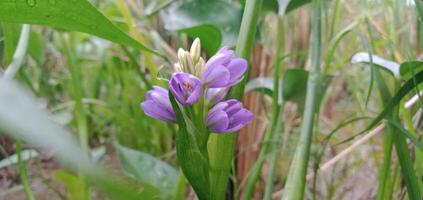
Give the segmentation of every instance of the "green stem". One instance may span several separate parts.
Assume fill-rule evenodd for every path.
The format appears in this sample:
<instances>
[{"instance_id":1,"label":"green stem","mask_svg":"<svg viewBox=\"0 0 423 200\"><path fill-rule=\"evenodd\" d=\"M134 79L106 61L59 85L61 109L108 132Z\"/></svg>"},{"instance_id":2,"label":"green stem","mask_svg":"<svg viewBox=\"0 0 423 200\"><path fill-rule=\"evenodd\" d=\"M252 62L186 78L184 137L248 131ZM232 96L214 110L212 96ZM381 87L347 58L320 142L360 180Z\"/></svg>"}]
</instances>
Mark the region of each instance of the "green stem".
<instances>
[{"instance_id":1,"label":"green stem","mask_svg":"<svg viewBox=\"0 0 423 200\"><path fill-rule=\"evenodd\" d=\"M244 194L244 199L251 199L255 189L256 184L260 176L262 168L264 164L265 160L269 153L269 148L275 149L275 152L272 152L272 154L276 154L275 144L275 136L277 132L275 128L280 120L280 113L281 107L279 104L279 95L280 89L279 87L281 70L282 54L282 50L284 42L284 35L283 22L282 17L278 16L277 25L277 41L276 56L274 66L274 87L272 99L272 109L271 124L268 128L264 137L262 141L262 147L259 154L257 161L252 169L251 177L249 177L245 195ZM269 183L272 183L273 177L269 176L267 177L270 178ZM267 189L270 190L274 187ZM269 185L266 186L270 187ZM276 156L277 155L271 155Z\"/></svg>"},{"instance_id":2,"label":"green stem","mask_svg":"<svg viewBox=\"0 0 423 200\"><path fill-rule=\"evenodd\" d=\"M28 178L26 169L24 161L22 159L22 154L21 156L22 148L22 143L19 141L17 141L16 144L16 151L18 159L18 165L20 178L26 194L28 200L35 200L34 196L31 190L30 184Z\"/></svg>"},{"instance_id":3,"label":"green stem","mask_svg":"<svg viewBox=\"0 0 423 200\"><path fill-rule=\"evenodd\" d=\"M19 70L22 65L24 58L26 54L30 35L30 25L26 24L22 26L22 29L18 44L14 54L12 60L11 64L9 65L4 74L4 78L10 80L14 78L16 74Z\"/></svg>"},{"instance_id":4,"label":"green stem","mask_svg":"<svg viewBox=\"0 0 423 200\"><path fill-rule=\"evenodd\" d=\"M71 84L72 88L73 98L75 102L75 112L76 122L80 144L81 148L85 154L89 154L88 137L87 120L82 100L83 98L83 93L81 76L80 72L80 68L75 62L72 51L64 35L61 35L61 42L63 46L64 55L66 56L69 69L71 76ZM81 182L85 185L81 187L84 188L83 195L84 199L88 200L91 199L88 185L86 184L85 177L81 174L80 176Z\"/></svg>"},{"instance_id":5,"label":"green stem","mask_svg":"<svg viewBox=\"0 0 423 200\"><path fill-rule=\"evenodd\" d=\"M211 134L208 142L210 163L210 175L211 197L212 200L221 200L225 199L229 177L232 164L236 140L236 134L227 134L223 135ZM248 61L250 61L251 54L258 22L260 10L261 10L262 0L246 0L241 26L236 48L236 52L238 56L244 58ZM231 98L242 99L244 92L245 85L248 80L249 71L241 83L232 89L231 94Z\"/></svg>"},{"instance_id":6,"label":"green stem","mask_svg":"<svg viewBox=\"0 0 423 200\"><path fill-rule=\"evenodd\" d=\"M320 70L321 44L321 0L313 0L313 21L311 57L312 68L309 75L307 86L307 93L300 136L295 154L288 174L288 178L284 190L283 200L299 200L303 199L305 187L307 167L309 159L312 135L315 117L315 113L318 102L316 97L316 93L319 84Z\"/></svg>"}]
</instances>

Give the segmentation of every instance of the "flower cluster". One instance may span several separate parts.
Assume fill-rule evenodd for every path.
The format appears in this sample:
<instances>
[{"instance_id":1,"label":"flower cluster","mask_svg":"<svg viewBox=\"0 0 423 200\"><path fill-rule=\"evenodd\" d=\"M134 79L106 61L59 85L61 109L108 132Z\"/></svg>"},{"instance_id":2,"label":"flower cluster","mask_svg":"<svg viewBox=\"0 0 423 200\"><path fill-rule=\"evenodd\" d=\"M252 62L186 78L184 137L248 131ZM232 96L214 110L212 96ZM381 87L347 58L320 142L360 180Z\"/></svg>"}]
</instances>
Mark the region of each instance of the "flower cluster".
<instances>
[{"instance_id":1,"label":"flower cluster","mask_svg":"<svg viewBox=\"0 0 423 200\"><path fill-rule=\"evenodd\" d=\"M179 48L178 55L178 61L174 66L174 72L171 77L169 83L169 90L181 106L190 106L199 102L203 98L201 102L207 109L211 108L208 112L204 119L208 129L213 132L220 133L228 133L236 131L242 128L252 120L253 114L248 110L243 107L242 103L234 99L223 101L231 87L241 81L248 65L245 59L235 57L235 52L225 47L222 48L206 62L201 56L201 48L200 41L197 37L192 45L189 52ZM170 102L167 90L156 85L152 90L148 91L145 101L141 103L141 107L148 116L167 122L176 122L176 118Z\"/></svg>"}]
</instances>

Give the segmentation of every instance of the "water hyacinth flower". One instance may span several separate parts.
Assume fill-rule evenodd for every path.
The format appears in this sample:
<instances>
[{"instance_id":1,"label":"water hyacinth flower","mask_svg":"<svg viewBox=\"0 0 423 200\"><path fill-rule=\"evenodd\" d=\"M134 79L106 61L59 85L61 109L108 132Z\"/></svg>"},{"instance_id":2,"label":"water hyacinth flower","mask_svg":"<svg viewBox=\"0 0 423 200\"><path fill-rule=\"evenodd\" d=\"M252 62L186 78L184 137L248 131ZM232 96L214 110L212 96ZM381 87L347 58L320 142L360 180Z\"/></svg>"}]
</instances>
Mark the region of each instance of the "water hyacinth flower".
<instances>
[{"instance_id":1,"label":"water hyacinth flower","mask_svg":"<svg viewBox=\"0 0 423 200\"><path fill-rule=\"evenodd\" d=\"M141 103L141 107L145 114L151 117L162 121L169 122L176 122L176 117L169 100L168 92L167 90L163 88L158 86L154 86L153 89L147 92L145 101Z\"/></svg>"},{"instance_id":2,"label":"water hyacinth flower","mask_svg":"<svg viewBox=\"0 0 423 200\"><path fill-rule=\"evenodd\" d=\"M208 114L206 119L206 123L210 130L217 133L229 133L234 132L239 130L249 123L253 119L253 114L248 110L243 107L242 103L234 99L230 99L230 100L218 103L210 110Z\"/></svg>"},{"instance_id":3,"label":"water hyacinth flower","mask_svg":"<svg viewBox=\"0 0 423 200\"><path fill-rule=\"evenodd\" d=\"M208 88L212 88L229 87L234 85L238 83L242 78L247 68L248 64L246 60L241 58L235 58L235 52L231 50L226 47L222 47L217 53L217 54L210 58L205 65L205 69L202 75L202 82L207 85Z\"/></svg>"},{"instance_id":4,"label":"water hyacinth flower","mask_svg":"<svg viewBox=\"0 0 423 200\"><path fill-rule=\"evenodd\" d=\"M173 74L169 83L169 86L170 90L176 99L180 104L184 106L187 105L191 105L197 102L200 96L201 96L202 88L202 84L200 80L196 77L190 74L185 73L181 72L178 72Z\"/></svg>"}]
</instances>

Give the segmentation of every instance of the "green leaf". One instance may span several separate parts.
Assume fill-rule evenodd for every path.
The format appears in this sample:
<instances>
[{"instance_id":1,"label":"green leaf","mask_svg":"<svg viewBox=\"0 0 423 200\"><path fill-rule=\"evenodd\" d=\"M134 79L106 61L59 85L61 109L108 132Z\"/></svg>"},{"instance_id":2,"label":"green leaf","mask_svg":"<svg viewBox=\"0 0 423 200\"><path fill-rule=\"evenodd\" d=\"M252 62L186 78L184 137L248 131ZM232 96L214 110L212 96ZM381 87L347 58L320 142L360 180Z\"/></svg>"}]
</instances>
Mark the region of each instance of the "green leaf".
<instances>
[{"instance_id":1,"label":"green leaf","mask_svg":"<svg viewBox=\"0 0 423 200\"><path fill-rule=\"evenodd\" d=\"M47 25L55 28L73 31L78 31L94 35L114 42L144 50L159 55L157 52L149 48L138 42L119 29L91 4L86 0L15 0L13 1L0 1L0 22Z\"/></svg>"},{"instance_id":2,"label":"green leaf","mask_svg":"<svg viewBox=\"0 0 423 200\"><path fill-rule=\"evenodd\" d=\"M421 61L408 61L401 63L401 65L399 67L399 73L403 78L407 79L411 77L415 74L423 70L423 62Z\"/></svg>"},{"instance_id":3,"label":"green leaf","mask_svg":"<svg viewBox=\"0 0 423 200\"><path fill-rule=\"evenodd\" d=\"M278 0L279 4L279 15L284 15L306 4L311 2L311 0Z\"/></svg>"},{"instance_id":4,"label":"green leaf","mask_svg":"<svg viewBox=\"0 0 423 200\"><path fill-rule=\"evenodd\" d=\"M67 190L69 200L70 199L84 199L84 193L85 189L83 185L84 185L81 178L78 178L78 177L63 170L58 170L54 172L53 173L53 178L63 183L65 186Z\"/></svg>"},{"instance_id":5,"label":"green leaf","mask_svg":"<svg viewBox=\"0 0 423 200\"><path fill-rule=\"evenodd\" d=\"M283 99L286 101L291 101L295 102L299 104L304 104L305 94L306 96L307 86L308 72L302 69L291 69L287 70L284 76L284 81L282 93Z\"/></svg>"},{"instance_id":6,"label":"green leaf","mask_svg":"<svg viewBox=\"0 0 423 200\"><path fill-rule=\"evenodd\" d=\"M306 97L307 84L309 73L308 71L301 69L290 69L286 71L285 76L283 80L284 82L282 92L282 97L284 101L290 101L294 102L298 105L300 110L303 111ZM316 97L317 105L316 109L319 107L321 102L332 79L331 76L321 74L318 78L318 85L316 93Z\"/></svg>"},{"instance_id":7,"label":"green leaf","mask_svg":"<svg viewBox=\"0 0 423 200\"><path fill-rule=\"evenodd\" d=\"M411 91L415 90L415 89L419 84L423 82L423 71L421 71L405 82L392 98L389 100L383 110L364 130L357 134L339 143L345 143L343 142L349 141L362 134L368 131L374 127L390 113L394 107L398 105L405 96Z\"/></svg>"},{"instance_id":8,"label":"green leaf","mask_svg":"<svg viewBox=\"0 0 423 200\"><path fill-rule=\"evenodd\" d=\"M208 158L207 156L208 152L203 149L199 146L199 142L196 137L201 133L195 131L195 128L192 121L186 117L185 118L183 112L176 101L171 92L169 92L169 96L173 109L175 112L179 128L179 129L176 135L176 147L177 157L183 172L187 179L191 184L199 199L208 199L210 195L209 188L209 169ZM188 106L184 108L189 109Z\"/></svg>"},{"instance_id":9,"label":"green leaf","mask_svg":"<svg viewBox=\"0 0 423 200\"><path fill-rule=\"evenodd\" d=\"M29 145L39 147L54 153L55 157L61 164L69 169L77 171L85 176L88 182L107 194L113 199L124 199L128 200L149 199L157 199L159 192L152 186L144 185L137 190L127 183L119 179L112 177L90 159L86 153L85 155L76 140L67 130L51 120L49 114L40 110L38 101L24 89L11 80L0 79L0 131L5 134L28 143Z\"/></svg>"},{"instance_id":10,"label":"green leaf","mask_svg":"<svg viewBox=\"0 0 423 200\"><path fill-rule=\"evenodd\" d=\"M30 39L28 45L28 52L31 56L38 64L38 65L42 65L42 63L44 59L44 41L40 34L36 33L38 32L31 31L30 35Z\"/></svg>"},{"instance_id":11,"label":"green leaf","mask_svg":"<svg viewBox=\"0 0 423 200\"><path fill-rule=\"evenodd\" d=\"M143 182L153 186L159 189L164 199L168 199L172 196L172 192L177 182L178 175L178 171L168 164L149 154L131 149L123 146L115 142L115 148L116 148L121 166L126 174L141 182Z\"/></svg>"},{"instance_id":12,"label":"green leaf","mask_svg":"<svg viewBox=\"0 0 423 200\"><path fill-rule=\"evenodd\" d=\"M242 8L238 3L230 2L223 0L215 0L211 1L205 0L195 0L193 1L179 1L179 4L175 7L170 9L166 12L163 12L162 18L166 29L170 31L177 31L185 33L192 37L199 37L204 45L203 45L208 55L212 55L217 51L221 44L231 46L235 44L239 31L242 14Z\"/></svg>"}]
</instances>

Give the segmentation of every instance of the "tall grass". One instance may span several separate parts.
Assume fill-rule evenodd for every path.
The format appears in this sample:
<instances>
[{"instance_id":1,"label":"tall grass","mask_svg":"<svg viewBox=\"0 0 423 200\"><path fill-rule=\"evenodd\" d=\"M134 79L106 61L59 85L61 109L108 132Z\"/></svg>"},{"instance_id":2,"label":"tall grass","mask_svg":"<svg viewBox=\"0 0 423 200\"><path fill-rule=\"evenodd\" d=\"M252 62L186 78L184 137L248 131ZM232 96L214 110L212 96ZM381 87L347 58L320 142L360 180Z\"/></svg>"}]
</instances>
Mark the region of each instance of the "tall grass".
<instances>
[{"instance_id":1,"label":"tall grass","mask_svg":"<svg viewBox=\"0 0 423 200\"><path fill-rule=\"evenodd\" d=\"M52 152L81 190L72 195L63 193L59 196L71 199L74 195L88 199L98 199L97 193L103 193L114 199L194 199L194 194L180 167L181 162L176 153L175 141L185 139L176 135L178 128L175 124L166 124L148 117L138 106L153 85L167 86L162 75L174 65L178 48L187 48L196 36L204 39L202 56L209 60L211 47L227 45L236 50L236 55L249 61L249 71L261 75L259 83L253 81L249 72L226 98L244 99L247 85L254 83L250 89L261 95L255 115L256 124L266 128L247 131L256 133L250 144L236 138L253 136L235 133L227 134L211 134L207 146L209 159L210 177L198 176L206 181L200 188L211 189L201 194L200 199L287 199L422 199L423 156L422 152L420 83L423 79L421 57L423 5L421 1L414 0L415 7L402 0L348 1L343 0L327 1L320 0L304 1L249 0L241 1L222 0L210 1L152 1L138 0L98 1L76 0L72 2L39 0L35 1L0 1L0 59L5 72L0 79L0 130L6 135L16 139L17 169L24 194L29 199L39 199L33 187L36 179L31 172L36 168L21 153L28 148L44 149L39 152ZM100 162L93 160L96 147L107 148ZM238 155L245 150L252 153L247 162L240 162ZM360 62L351 61L358 52L367 52ZM403 75L406 61L412 61L412 71ZM236 177L237 169L250 169L244 177ZM67 188L50 183L59 193ZM38 167L35 171L50 174L56 173ZM220 13L230 13L240 18L226 16ZM26 25L19 31L20 24L29 23L36 25ZM64 183L65 187L73 187L70 181ZM110 166L113 170L107 171L101 167ZM175 19L167 19L169 12ZM126 152L119 148L132 148ZM189 166L200 170L201 166ZM214 19L203 19L212 15ZM165 183L177 185L167 187Z\"/></svg>"}]
</instances>

